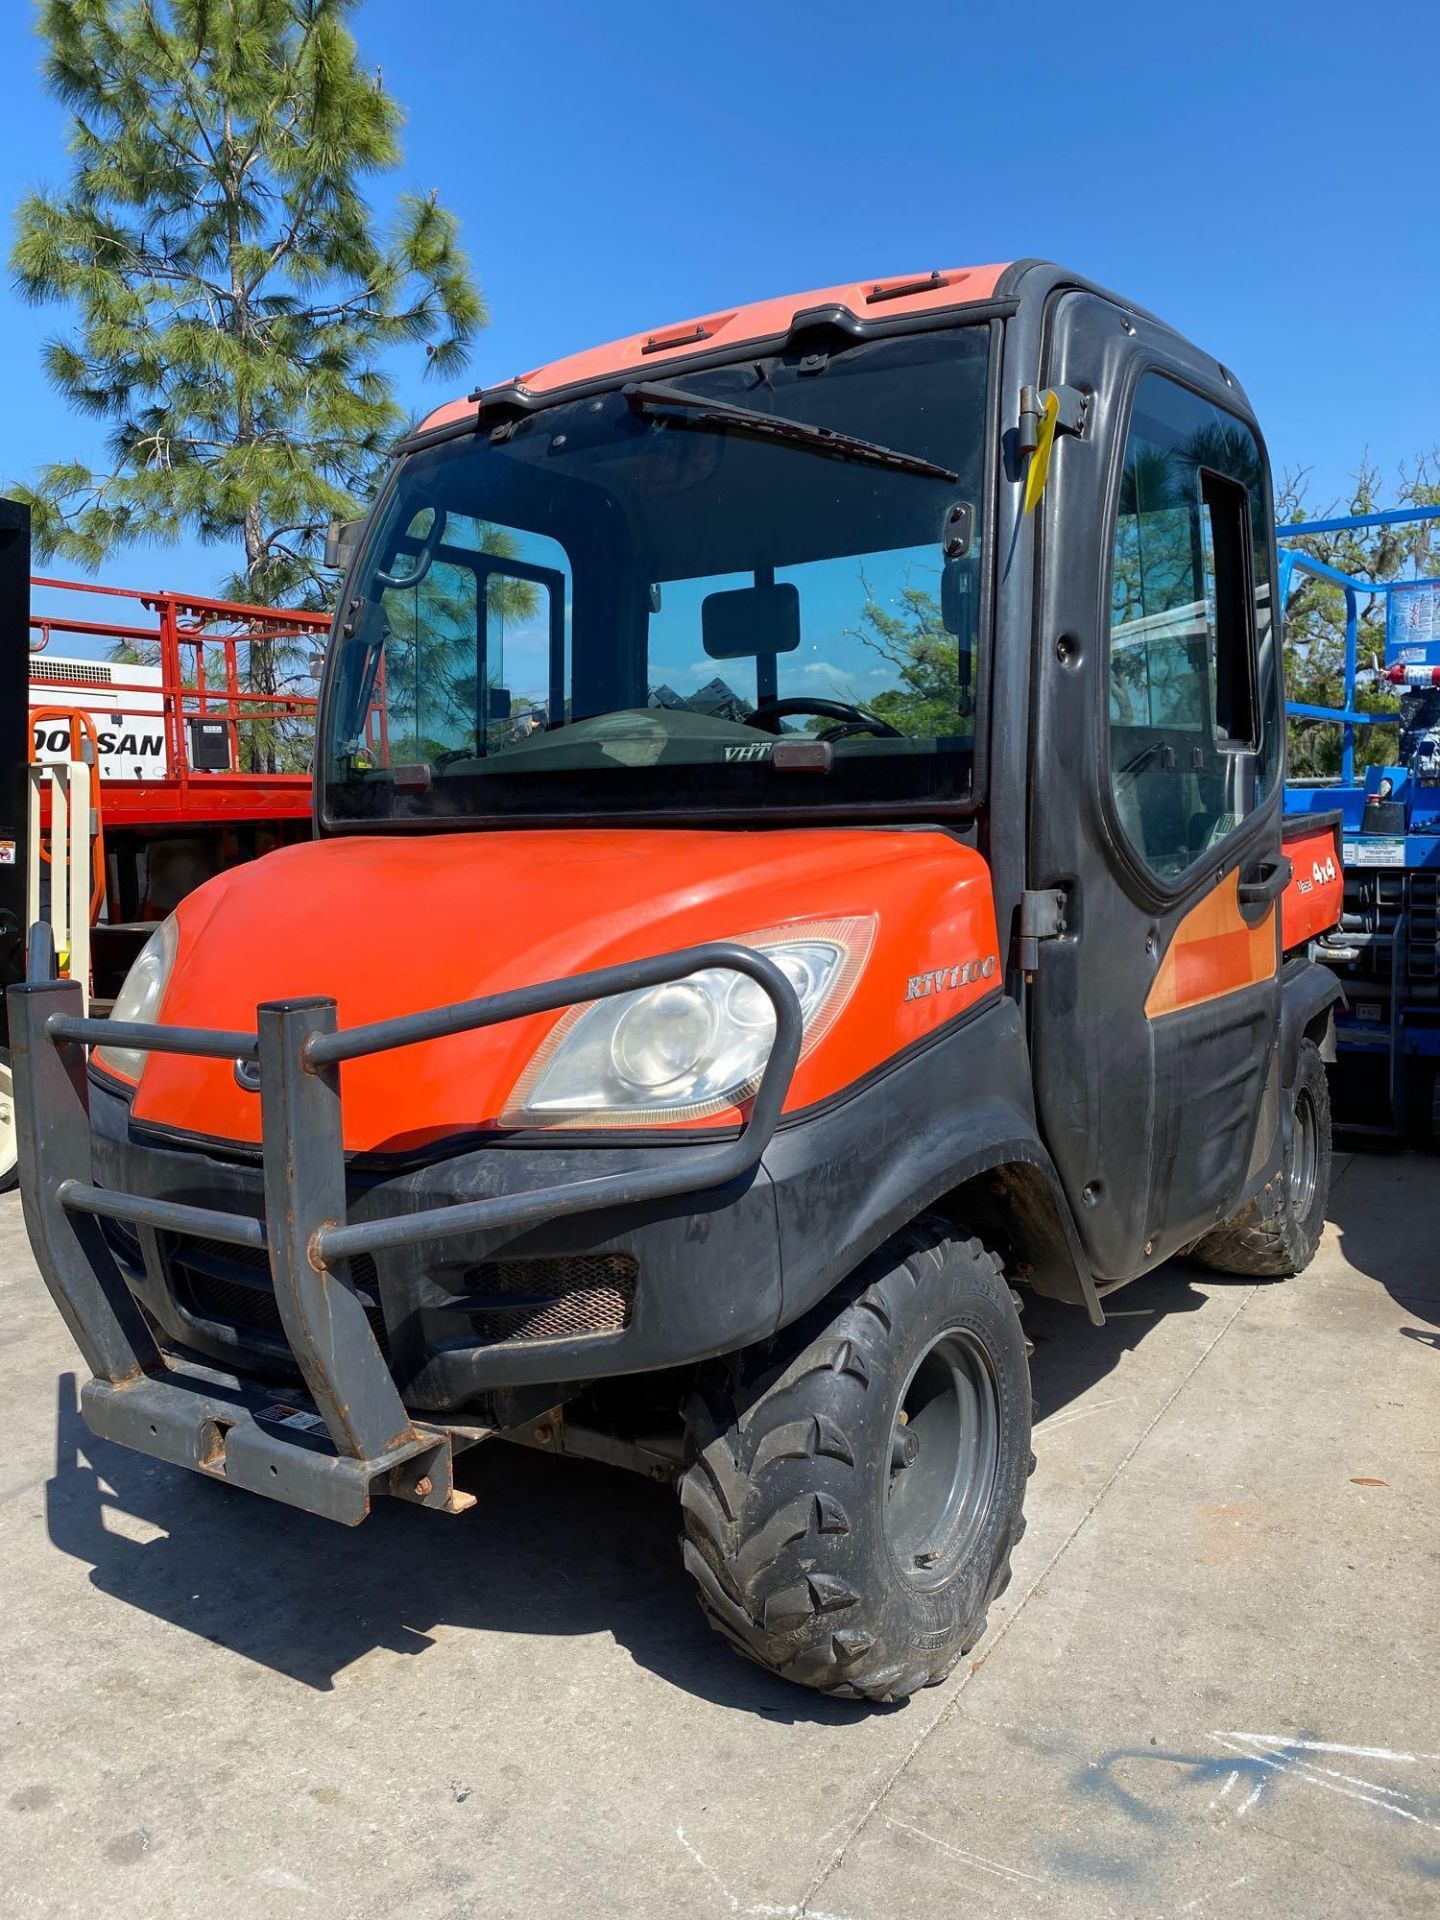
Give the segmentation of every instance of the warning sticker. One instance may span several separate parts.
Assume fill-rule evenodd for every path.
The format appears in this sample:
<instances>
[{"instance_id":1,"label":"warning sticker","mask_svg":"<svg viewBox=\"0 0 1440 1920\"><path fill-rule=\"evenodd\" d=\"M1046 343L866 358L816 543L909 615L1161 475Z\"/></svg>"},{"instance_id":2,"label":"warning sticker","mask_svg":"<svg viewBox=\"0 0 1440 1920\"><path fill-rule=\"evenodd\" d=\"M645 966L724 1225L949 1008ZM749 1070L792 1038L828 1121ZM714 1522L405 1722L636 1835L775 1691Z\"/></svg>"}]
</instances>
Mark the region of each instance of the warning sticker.
<instances>
[{"instance_id":1,"label":"warning sticker","mask_svg":"<svg viewBox=\"0 0 1440 1920\"><path fill-rule=\"evenodd\" d=\"M1344 840L1344 863L1349 866L1403 866L1405 859L1405 842L1404 837L1374 836Z\"/></svg>"},{"instance_id":2,"label":"warning sticker","mask_svg":"<svg viewBox=\"0 0 1440 1920\"><path fill-rule=\"evenodd\" d=\"M284 1404L276 1404L266 1409L259 1417L269 1422L294 1430L308 1432L323 1431L325 1424L321 1416L314 1412L297 1409Z\"/></svg>"}]
</instances>

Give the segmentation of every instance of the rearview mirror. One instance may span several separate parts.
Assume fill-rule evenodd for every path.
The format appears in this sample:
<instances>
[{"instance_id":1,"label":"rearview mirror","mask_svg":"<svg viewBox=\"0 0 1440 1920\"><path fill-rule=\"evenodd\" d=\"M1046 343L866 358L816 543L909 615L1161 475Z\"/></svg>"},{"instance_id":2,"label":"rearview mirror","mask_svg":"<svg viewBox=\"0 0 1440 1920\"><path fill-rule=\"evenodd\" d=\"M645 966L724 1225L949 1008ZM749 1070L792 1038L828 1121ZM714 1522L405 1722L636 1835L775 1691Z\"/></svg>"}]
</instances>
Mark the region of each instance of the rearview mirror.
<instances>
[{"instance_id":1,"label":"rearview mirror","mask_svg":"<svg viewBox=\"0 0 1440 1920\"><path fill-rule=\"evenodd\" d=\"M702 643L708 656L723 660L770 655L797 650L801 639L798 589L791 582L715 592L707 595L701 603Z\"/></svg>"}]
</instances>

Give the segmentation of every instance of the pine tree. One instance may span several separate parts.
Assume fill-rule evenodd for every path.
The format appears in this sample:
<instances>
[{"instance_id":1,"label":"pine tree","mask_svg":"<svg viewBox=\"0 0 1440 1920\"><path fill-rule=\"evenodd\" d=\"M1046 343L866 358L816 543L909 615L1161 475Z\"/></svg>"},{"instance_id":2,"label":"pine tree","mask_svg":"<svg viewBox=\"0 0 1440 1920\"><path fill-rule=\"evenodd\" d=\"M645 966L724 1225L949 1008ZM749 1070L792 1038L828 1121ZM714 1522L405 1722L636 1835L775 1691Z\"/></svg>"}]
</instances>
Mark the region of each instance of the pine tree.
<instances>
[{"instance_id":1,"label":"pine tree","mask_svg":"<svg viewBox=\"0 0 1440 1920\"><path fill-rule=\"evenodd\" d=\"M91 567L132 541L169 542L188 532L208 544L238 546L244 562L223 591L249 602L272 604L323 593L316 565L326 522L358 512L405 421L390 374L392 349L424 346L430 374L454 378L486 313L450 216L432 195L400 195L387 231L380 233L363 188L398 165L401 114L378 75L363 72L347 22L358 0L43 0L44 75L72 115L72 172L64 190L32 192L19 207L12 265L23 293L36 302L65 302L79 311L75 331L47 343L45 371L70 403L109 427L104 470L72 460L43 467L32 486L8 488L31 504L37 550Z\"/></svg>"}]
</instances>

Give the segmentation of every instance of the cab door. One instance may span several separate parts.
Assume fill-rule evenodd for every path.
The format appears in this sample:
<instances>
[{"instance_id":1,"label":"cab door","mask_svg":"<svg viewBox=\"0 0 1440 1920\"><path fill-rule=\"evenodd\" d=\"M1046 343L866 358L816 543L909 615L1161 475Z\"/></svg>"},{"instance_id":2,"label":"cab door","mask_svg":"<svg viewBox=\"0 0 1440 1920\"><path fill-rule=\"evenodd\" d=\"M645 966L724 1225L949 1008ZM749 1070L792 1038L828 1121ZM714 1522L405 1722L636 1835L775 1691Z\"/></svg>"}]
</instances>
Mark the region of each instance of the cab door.
<instances>
[{"instance_id":1,"label":"cab door","mask_svg":"<svg viewBox=\"0 0 1440 1920\"><path fill-rule=\"evenodd\" d=\"M1036 925L1063 925L1028 950L1035 964L1028 1002L1038 1115L1098 1279L1119 1282L1156 1263L1227 1214L1268 1163L1278 1116L1279 902L1286 874L1280 847L1284 725L1270 593L1274 572L1267 458L1247 405L1227 375L1159 326L1078 291L1055 302L1045 378L1089 395L1084 434L1057 441L1041 505L1027 882Z\"/></svg>"}]
</instances>

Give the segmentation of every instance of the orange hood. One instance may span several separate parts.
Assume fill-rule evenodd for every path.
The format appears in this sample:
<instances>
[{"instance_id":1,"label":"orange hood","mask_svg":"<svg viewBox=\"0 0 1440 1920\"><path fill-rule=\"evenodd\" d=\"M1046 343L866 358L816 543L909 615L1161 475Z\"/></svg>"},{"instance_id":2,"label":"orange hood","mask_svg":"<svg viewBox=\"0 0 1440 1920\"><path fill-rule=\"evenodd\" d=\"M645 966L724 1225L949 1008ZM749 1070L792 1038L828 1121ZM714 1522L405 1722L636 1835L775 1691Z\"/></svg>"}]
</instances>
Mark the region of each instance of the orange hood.
<instances>
[{"instance_id":1,"label":"orange hood","mask_svg":"<svg viewBox=\"0 0 1440 1920\"><path fill-rule=\"evenodd\" d=\"M1000 968L988 871L978 855L941 832L839 829L751 832L637 830L628 828L343 838L293 846L219 876L187 898L178 910L179 949L159 1019L168 1024L253 1030L257 1002L316 993L335 997L343 1028L717 939L840 916L872 916L877 926L868 961L839 1017L797 1070L786 1106L792 1111L832 1094L999 986ZM342 1071L345 1140L351 1152L401 1152L448 1135L492 1127L558 1012L350 1063ZM135 1119L226 1142L259 1143L259 1100L237 1084L228 1063L153 1054L133 1105ZM961 981L961 968L993 958L996 965Z\"/></svg>"}]
</instances>

